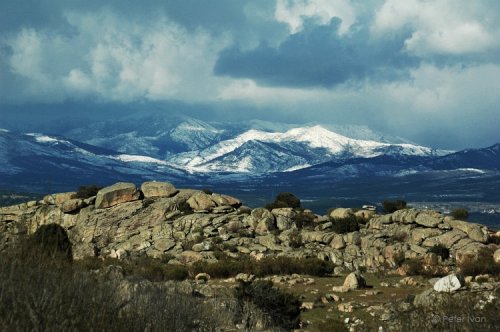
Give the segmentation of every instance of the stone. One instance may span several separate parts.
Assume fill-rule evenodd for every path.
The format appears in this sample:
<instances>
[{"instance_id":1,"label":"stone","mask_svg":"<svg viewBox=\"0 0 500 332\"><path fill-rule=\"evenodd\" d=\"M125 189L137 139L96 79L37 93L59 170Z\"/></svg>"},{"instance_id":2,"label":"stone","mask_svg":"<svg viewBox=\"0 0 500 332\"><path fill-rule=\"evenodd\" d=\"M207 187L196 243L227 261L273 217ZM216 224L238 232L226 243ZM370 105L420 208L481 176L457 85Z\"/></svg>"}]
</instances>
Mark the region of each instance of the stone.
<instances>
[{"instance_id":1,"label":"stone","mask_svg":"<svg viewBox=\"0 0 500 332\"><path fill-rule=\"evenodd\" d=\"M303 302L300 307L301 310L304 311L310 310L314 309L315 305L314 306L314 302Z\"/></svg>"},{"instance_id":2,"label":"stone","mask_svg":"<svg viewBox=\"0 0 500 332\"><path fill-rule=\"evenodd\" d=\"M500 263L500 248L495 251L493 256L495 263L498 263L496 264Z\"/></svg>"},{"instance_id":3,"label":"stone","mask_svg":"<svg viewBox=\"0 0 500 332\"><path fill-rule=\"evenodd\" d=\"M97 193L95 205L96 209L102 209L114 206L122 203L134 201L140 199L140 192L133 183L117 183L113 185L102 189Z\"/></svg>"},{"instance_id":4,"label":"stone","mask_svg":"<svg viewBox=\"0 0 500 332\"><path fill-rule=\"evenodd\" d=\"M64 193L60 193L47 195L42 199L45 204L56 205L60 206L63 203L68 200L76 198L76 192L68 192Z\"/></svg>"},{"instance_id":5,"label":"stone","mask_svg":"<svg viewBox=\"0 0 500 332\"><path fill-rule=\"evenodd\" d=\"M403 209L395 211L392 215L392 218L394 222L399 222L407 224L410 224L415 223L417 217L419 213L419 211L415 209Z\"/></svg>"},{"instance_id":6,"label":"stone","mask_svg":"<svg viewBox=\"0 0 500 332\"><path fill-rule=\"evenodd\" d=\"M349 290L359 289L362 288L366 287L366 282L363 276L358 272L353 272L348 275L344 281L343 287L344 287Z\"/></svg>"},{"instance_id":7,"label":"stone","mask_svg":"<svg viewBox=\"0 0 500 332\"><path fill-rule=\"evenodd\" d=\"M473 240L478 242L485 243L488 241L488 234L481 225L476 224L464 221L456 220L449 220L448 222L453 229L457 229L467 234L468 237Z\"/></svg>"},{"instance_id":8,"label":"stone","mask_svg":"<svg viewBox=\"0 0 500 332\"><path fill-rule=\"evenodd\" d=\"M429 210L424 210L418 214L415 220L416 223L423 226L433 228L437 227L439 224L443 222L444 218L441 214L435 211Z\"/></svg>"},{"instance_id":9,"label":"stone","mask_svg":"<svg viewBox=\"0 0 500 332\"><path fill-rule=\"evenodd\" d=\"M214 193L211 195L211 199L219 206L223 206L240 207L241 205L241 201L233 197L227 195L223 195Z\"/></svg>"},{"instance_id":10,"label":"stone","mask_svg":"<svg viewBox=\"0 0 500 332\"><path fill-rule=\"evenodd\" d=\"M167 197L171 197L175 195L179 192L175 187L175 186L168 182L144 182L141 186L141 190L145 198Z\"/></svg>"},{"instance_id":11,"label":"stone","mask_svg":"<svg viewBox=\"0 0 500 332\"><path fill-rule=\"evenodd\" d=\"M342 235L336 234L332 240L330 244L330 246L331 248L339 250L345 248L346 246L346 244L344 240Z\"/></svg>"},{"instance_id":12,"label":"stone","mask_svg":"<svg viewBox=\"0 0 500 332\"><path fill-rule=\"evenodd\" d=\"M457 291L459 289L465 285L465 281L462 275L453 274L442 278L437 281L434 285L433 289L437 292L445 292L449 293Z\"/></svg>"},{"instance_id":13,"label":"stone","mask_svg":"<svg viewBox=\"0 0 500 332\"><path fill-rule=\"evenodd\" d=\"M203 192L199 192L191 196L187 201L187 202L192 209L196 211L196 210L200 210L211 211L216 205L216 203L212 200L211 195L209 195Z\"/></svg>"},{"instance_id":14,"label":"stone","mask_svg":"<svg viewBox=\"0 0 500 332\"><path fill-rule=\"evenodd\" d=\"M271 210L272 214L276 217L276 225L278 229L282 231L286 230L291 229L294 224L293 219L297 214L292 208L279 208Z\"/></svg>"},{"instance_id":15,"label":"stone","mask_svg":"<svg viewBox=\"0 0 500 332\"><path fill-rule=\"evenodd\" d=\"M76 198L74 199L70 199L63 202L60 206L61 211L65 213L69 213L77 211L84 207L88 206L87 205L84 200Z\"/></svg>"},{"instance_id":16,"label":"stone","mask_svg":"<svg viewBox=\"0 0 500 332\"><path fill-rule=\"evenodd\" d=\"M450 248L456 243L467 236L465 233L459 230L453 230L438 236L425 239L422 245L426 247L432 247L435 245L441 244L442 245L449 249Z\"/></svg>"},{"instance_id":17,"label":"stone","mask_svg":"<svg viewBox=\"0 0 500 332\"><path fill-rule=\"evenodd\" d=\"M235 280L239 282L248 283L252 282L256 279L255 275L252 274L240 273L237 276L236 274Z\"/></svg>"},{"instance_id":18,"label":"stone","mask_svg":"<svg viewBox=\"0 0 500 332\"><path fill-rule=\"evenodd\" d=\"M350 232L345 235L344 234L344 239L347 244L354 245L360 245L361 243L361 238L360 233L356 231L357 232Z\"/></svg>"},{"instance_id":19,"label":"stone","mask_svg":"<svg viewBox=\"0 0 500 332\"><path fill-rule=\"evenodd\" d=\"M332 218L337 219L344 219L350 217L354 215L353 210L349 208L337 208L332 211L331 211L329 216Z\"/></svg>"},{"instance_id":20,"label":"stone","mask_svg":"<svg viewBox=\"0 0 500 332\"><path fill-rule=\"evenodd\" d=\"M358 218L363 220L366 222L367 222L374 216L376 212L371 210L363 210L363 209L354 213L354 215Z\"/></svg>"},{"instance_id":21,"label":"stone","mask_svg":"<svg viewBox=\"0 0 500 332\"><path fill-rule=\"evenodd\" d=\"M210 279L211 278L209 274L205 273L200 273L195 276L195 281L199 284L207 284Z\"/></svg>"},{"instance_id":22,"label":"stone","mask_svg":"<svg viewBox=\"0 0 500 332\"><path fill-rule=\"evenodd\" d=\"M433 228L416 228L411 231L411 239L414 243L415 244L420 245L426 239L431 237L435 237L441 235L443 232L441 230Z\"/></svg>"}]
</instances>

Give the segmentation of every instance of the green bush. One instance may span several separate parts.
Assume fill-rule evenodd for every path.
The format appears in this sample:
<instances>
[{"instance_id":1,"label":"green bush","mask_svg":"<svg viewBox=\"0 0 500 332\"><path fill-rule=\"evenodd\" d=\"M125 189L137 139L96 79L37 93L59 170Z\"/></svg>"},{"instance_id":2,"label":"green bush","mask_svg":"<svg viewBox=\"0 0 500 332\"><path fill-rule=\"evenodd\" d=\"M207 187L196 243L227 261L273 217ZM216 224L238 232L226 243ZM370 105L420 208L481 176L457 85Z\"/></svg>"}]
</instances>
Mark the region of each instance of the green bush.
<instances>
[{"instance_id":1,"label":"green bush","mask_svg":"<svg viewBox=\"0 0 500 332\"><path fill-rule=\"evenodd\" d=\"M76 196L78 198L84 199L92 197L97 195L97 192L103 188L95 185L83 185L85 186L80 186L77 191Z\"/></svg>"},{"instance_id":2,"label":"green bush","mask_svg":"<svg viewBox=\"0 0 500 332\"><path fill-rule=\"evenodd\" d=\"M400 210L406 208L407 204L407 202L403 200L386 200L382 202L383 209L385 213L392 213L398 210Z\"/></svg>"},{"instance_id":3,"label":"green bush","mask_svg":"<svg viewBox=\"0 0 500 332\"><path fill-rule=\"evenodd\" d=\"M300 231L296 230L294 230L290 233L289 237L290 241L289 242L290 247L296 249L302 247L303 243L302 238Z\"/></svg>"},{"instance_id":4,"label":"green bush","mask_svg":"<svg viewBox=\"0 0 500 332\"><path fill-rule=\"evenodd\" d=\"M297 228L301 229L306 228L313 228L314 226L315 215L312 213L302 210L298 212L298 213L293 219L293 221L297 227Z\"/></svg>"},{"instance_id":5,"label":"green bush","mask_svg":"<svg viewBox=\"0 0 500 332\"><path fill-rule=\"evenodd\" d=\"M271 326L288 330L296 329L299 325L300 307L301 303L297 297L281 290L273 286L271 282L267 281L258 281L251 283L240 283L235 290L235 296L242 311L247 303L252 303L269 317L271 321L266 322L267 327Z\"/></svg>"},{"instance_id":6,"label":"green bush","mask_svg":"<svg viewBox=\"0 0 500 332\"><path fill-rule=\"evenodd\" d=\"M34 251L30 254L42 254L54 258L62 258L72 262L72 246L66 231L64 228L57 224L49 224L40 226L27 242L28 246L31 246Z\"/></svg>"},{"instance_id":7,"label":"green bush","mask_svg":"<svg viewBox=\"0 0 500 332\"><path fill-rule=\"evenodd\" d=\"M360 229L359 224L356 217L354 216L344 218L340 219L334 219L332 220L333 224L332 227L333 231L339 234L343 234L351 232L357 231Z\"/></svg>"},{"instance_id":8,"label":"green bush","mask_svg":"<svg viewBox=\"0 0 500 332\"><path fill-rule=\"evenodd\" d=\"M448 259L450 256L449 249L445 247L445 246L441 244L436 244L438 245L435 245L429 249L429 252L432 253L437 254L435 255L439 256L444 260Z\"/></svg>"},{"instance_id":9,"label":"green bush","mask_svg":"<svg viewBox=\"0 0 500 332\"><path fill-rule=\"evenodd\" d=\"M266 205L266 208L270 210L277 208L300 208L301 204L300 199L291 193L287 192L282 192L277 195L275 199L272 203Z\"/></svg>"},{"instance_id":10,"label":"green bush","mask_svg":"<svg viewBox=\"0 0 500 332\"><path fill-rule=\"evenodd\" d=\"M469 215L469 212L464 208L456 208L452 210L451 214L453 217L453 218L461 220L467 219Z\"/></svg>"}]
</instances>

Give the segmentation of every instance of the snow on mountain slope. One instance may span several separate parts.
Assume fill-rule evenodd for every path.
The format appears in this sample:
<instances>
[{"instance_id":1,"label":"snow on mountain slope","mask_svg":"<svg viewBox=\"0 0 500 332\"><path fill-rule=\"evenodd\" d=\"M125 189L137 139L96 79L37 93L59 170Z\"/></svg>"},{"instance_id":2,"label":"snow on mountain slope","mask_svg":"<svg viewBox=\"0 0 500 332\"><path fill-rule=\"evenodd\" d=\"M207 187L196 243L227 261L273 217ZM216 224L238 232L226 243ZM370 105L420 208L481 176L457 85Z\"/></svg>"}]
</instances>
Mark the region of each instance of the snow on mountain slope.
<instances>
[{"instance_id":1,"label":"snow on mountain slope","mask_svg":"<svg viewBox=\"0 0 500 332\"><path fill-rule=\"evenodd\" d=\"M331 131L319 125L308 127L293 128L285 132L269 132L251 129L231 139L220 142L205 149L184 153L174 156L170 161L179 165L185 166L192 171L204 172L211 171L233 171L237 169L243 171L262 173L292 169L305 165L315 164L338 158L363 157L367 158L385 154L427 156L440 154L440 152L429 148L410 144L396 144L384 143L371 140L361 140L349 138ZM241 164L242 157L246 157L245 168ZM251 142L260 142L261 144L248 144Z\"/></svg>"},{"instance_id":2,"label":"snow on mountain slope","mask_svg":"<svg viewBox=\"0 0 500 332\"><path fill-rule=\"evenodd\" d=\"M219 129L203 121L187 117L173 116L140 116L123 118L119 120L99 122L65 132L64 135L89 144L109 148L124 154L145 155L160 159L165 159L177 153L205 148L225 138L224 129Z\"/></svg>"}]
</instances>

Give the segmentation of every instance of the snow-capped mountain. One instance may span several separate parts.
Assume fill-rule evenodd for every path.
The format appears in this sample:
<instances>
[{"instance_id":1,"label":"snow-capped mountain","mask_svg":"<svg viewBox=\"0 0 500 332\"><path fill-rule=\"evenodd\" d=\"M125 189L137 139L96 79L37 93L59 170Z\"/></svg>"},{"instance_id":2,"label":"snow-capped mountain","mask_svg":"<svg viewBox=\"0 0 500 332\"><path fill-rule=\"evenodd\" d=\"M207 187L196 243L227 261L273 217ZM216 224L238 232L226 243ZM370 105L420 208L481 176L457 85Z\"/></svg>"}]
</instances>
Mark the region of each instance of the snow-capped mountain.
<instances>
[{"instance_id":1,"label":"snow-capped mountain","mask_svg":"<svg viewBox=\"0 0 500 332\"><path fill-rule=\"evenodd\" d=\"M243 172L264 173L294 170L333 160L343 160L356 157L369 158L384 155L393 155L436 156L445 154L445 152L407 143L395 144L366 140L354 139L333 132L319 125L314 126L293 128L283 132L270 132L252 129L245 132L231 139L225 140L207 148L178 154L169 160L175 164L184 166L191 171L200 172Z\"/></svg>"},{"instance_id":2,"label":"snow-capped mountain","mask_svg":"<svg viewBox=\"0 0 500 332\"><path fill-rule=\"evenodd\" d=\"M88 124L80 128L64 131L63 135L92 145L106 147L122 153L130 154L145 155L160 159L165 159L177 153L206 148L225 138L226 134L224 129L217 128L205 122L193 118L177 116L168 117L156 115L150 116L129 116L116 121L106 121Z\"/></svg>"},{"instance_id":3,"label":"snow-capped mountain","mask_svg":"<svg viewBox=\"0 0 500 332\"><path fill-rule=\"evenodd\" d=\"M78 184L107 183L115 181L132 181L136 179L169 179L178 181L188 179L189 175L182 170L164 161L147 156L121 154L117 152L59 136L34 133L22 134L0 129L0 186L14 186L18 188L26 188L30 190L44 190L74 186Z\"/></svg>"}]
</instances>

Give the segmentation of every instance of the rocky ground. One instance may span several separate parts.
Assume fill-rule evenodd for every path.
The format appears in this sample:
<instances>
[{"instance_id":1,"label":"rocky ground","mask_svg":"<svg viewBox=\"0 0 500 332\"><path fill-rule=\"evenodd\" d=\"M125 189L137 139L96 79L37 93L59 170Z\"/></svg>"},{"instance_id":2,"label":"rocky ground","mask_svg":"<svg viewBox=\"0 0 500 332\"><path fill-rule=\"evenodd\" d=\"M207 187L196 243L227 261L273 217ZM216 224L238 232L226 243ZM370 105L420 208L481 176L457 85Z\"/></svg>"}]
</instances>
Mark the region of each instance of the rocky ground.
<instances>
[{"instance_id":1,"label":"rocky ground","mask_svg":"<svg viewBox=\"0 0 500 332\"><path fill-rule=\"evenodd\" d=\"M466 330L470 327L487 330L496 324L489 315L498 312L498 265L500 261L499 234L481 225L455 219L432 210L406 209L389 214L379 214L370 210L334 209L327 215L315 215L312 211L289 208L265 209L249 209L234 197L190 189L177 189L169 183L149 182L138 188L132 183L119 183L100 190L95 196L78 198L76 192L48 195L41 200L0 208L0 250L6 249L20 237L34 232L44 224L57 223L66 229L73 247L73 255L76 260L88 257L107 257L122 259L144 255L156 258L169 257L168 264L192 264L199 261L216 262L222 252L226 257L260 259L271 256L317 258L335 265L332 277L318 278L302 275L266 277L276 285L302 297L301 329L313 331L358 330L444 329ZM236 285L236 279L216 279L199 275L191 284L208 297L218 293L212 290ZM355 220L358 230L344 229L338 226L346 220ZM457 310L460 303L467 303L468 310ZM238 278L255 278L248 275L242 275Z\"/></svg>"}]
</instances>

